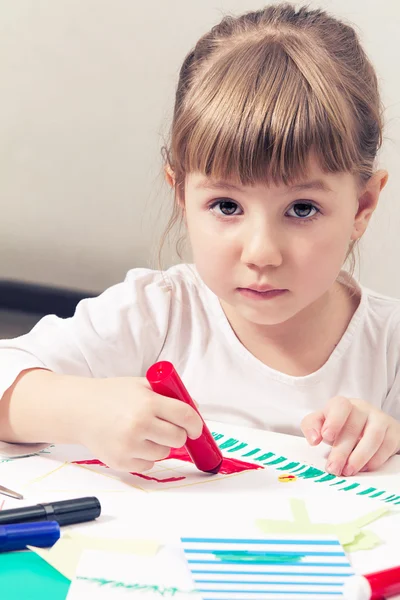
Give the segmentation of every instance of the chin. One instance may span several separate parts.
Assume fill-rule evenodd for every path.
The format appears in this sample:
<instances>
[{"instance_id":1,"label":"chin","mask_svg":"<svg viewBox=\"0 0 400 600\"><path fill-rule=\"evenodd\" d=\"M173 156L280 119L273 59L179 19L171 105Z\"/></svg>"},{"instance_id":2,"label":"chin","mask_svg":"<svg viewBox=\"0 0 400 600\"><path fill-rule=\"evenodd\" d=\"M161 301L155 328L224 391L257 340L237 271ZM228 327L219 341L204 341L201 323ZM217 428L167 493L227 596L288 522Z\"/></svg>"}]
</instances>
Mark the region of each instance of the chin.
<instances>
[{"instance_id":1,"label":"chin","mask_svg":"<svg viewBox=\"0 0 400 600\"><path fill-rule=\"evenodd\" d=\"M272 326L279 325L291 319L297 313L279 312L278 311L274 313L272 311L268 314L267 310L263 313L259 311L241 310L236 308L237 313L241 315L245 319L250 322L257 325L268 326Z\"/></svg>"}]
</instances>

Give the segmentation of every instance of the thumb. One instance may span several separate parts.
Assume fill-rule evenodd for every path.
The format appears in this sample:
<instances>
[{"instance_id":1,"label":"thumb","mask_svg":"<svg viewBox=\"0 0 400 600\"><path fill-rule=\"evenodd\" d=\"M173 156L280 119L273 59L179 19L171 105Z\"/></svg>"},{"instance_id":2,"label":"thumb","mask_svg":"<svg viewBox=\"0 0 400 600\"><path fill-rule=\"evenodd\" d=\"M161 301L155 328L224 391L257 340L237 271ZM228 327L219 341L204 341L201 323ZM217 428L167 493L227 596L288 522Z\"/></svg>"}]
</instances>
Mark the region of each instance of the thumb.
<instances>
[{"instance_id":1,"label":"thumb","mask_svg":"<svg viewBox=\"0 0 400 600\"><path fill-rule=\"evenodd\" d=\"M301 423L301 429L309 444L313 446L319 444L322 440L321 430L325 420L324 412L318 411L305 416Z\"/></svg>"}]
</instances>

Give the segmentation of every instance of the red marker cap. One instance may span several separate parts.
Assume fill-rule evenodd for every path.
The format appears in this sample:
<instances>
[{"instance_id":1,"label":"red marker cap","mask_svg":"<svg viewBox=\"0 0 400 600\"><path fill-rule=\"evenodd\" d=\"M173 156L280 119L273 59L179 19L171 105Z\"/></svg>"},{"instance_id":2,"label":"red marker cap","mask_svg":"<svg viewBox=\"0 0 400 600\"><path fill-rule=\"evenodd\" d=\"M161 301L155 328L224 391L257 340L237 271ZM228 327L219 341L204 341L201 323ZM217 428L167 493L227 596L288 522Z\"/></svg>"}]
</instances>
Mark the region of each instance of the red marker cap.
<instances>
[{"instance_id":1,"label":"red marker cap","mask_svg":"<svg viewBox=\"0 0 400 600\"><path fill-rule=\"evenodd\" d=\"M174 367L169 361L160 361L149 368L146 374L147 380L155 393L180 400L188 404L201 416L196 406L185 387ZM221 452L203 419L203 427L202 434L195 440L188 438L185 446L196 467L200 470L209 473L218 473L222 463L223 457Z\"/></svg>"},{"instance_id":2,"label":"red marker cap","mask_svg":"<svg viewBox=\"0 0 400 600\"><path fill-rule=\"evenodd\" d=\"M384 600L400 593L400 566L388 569L368 574L369 575L350 577L343 587L343 596L345 600Z\"/></svg>"}]
</instances>

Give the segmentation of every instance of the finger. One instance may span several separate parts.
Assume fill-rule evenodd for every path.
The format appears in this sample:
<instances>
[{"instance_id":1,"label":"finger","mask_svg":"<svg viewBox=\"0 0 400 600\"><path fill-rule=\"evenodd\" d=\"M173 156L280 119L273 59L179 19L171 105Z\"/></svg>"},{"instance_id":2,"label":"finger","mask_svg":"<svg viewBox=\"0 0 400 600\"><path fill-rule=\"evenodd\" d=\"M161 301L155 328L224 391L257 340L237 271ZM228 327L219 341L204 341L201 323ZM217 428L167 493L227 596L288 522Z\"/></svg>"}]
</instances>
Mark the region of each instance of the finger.
<instances>
[{"instance_id":1,"label":"finger","mask_svg":"<svg viewBox=\"0 0 400 600\"><path fill-rule=\"evenodd\" d=\"M367 415L355 408L350 414L343 429L334 443L330 454L328 458L326 469L330 474L340 475L351 453L357 444L363 432L367 419Z\"/></svg>"},{"instance_id":2,"label":"finger","mask_svg":"<svg viewBox=\"0 0 400 600\"><path fill-rule=\"evenodd\" d=\"M337 439L344 427L353 407L349 399L339 396L330 399L326 409L324 412L325 416L325 422L321 432L323 440L328 443L331 444Z\"/></svg>"},{"instance_id":3,"label":"finger","mask_svg":"<svg viewBox=\"0 0 400 600\"><path fill-rule=\"evenodd\" d=\"M345 476L351 476L359 472L378 451L384 441L388 427L387 420L380 419L375 413L370 420L368 419L360 440L349 457L342 473Z\"/></svg>"},{"instance_id":4,"label":"finger","mask_svg":"<svg viewBox=\"0 0 400 600\"><path fill-rule=\"evenodd\" d=\"M183 428L186 432L188 437L192 439L196 439L201 435L203 427L203 422L200 416L194 408L182 401L158 395L155 415L159 418L166 421L176 426Z\"/></svg>"},{"instance_id":5,"label":"finger","mask_svg":"<svg viewBox=\"0 0 400 600\"><path fill-rule=\"evenodd\" d=\"M136 459L132 459L129 466L126 470L131 473L136 473L134 472L141 473L151 470L154 466L154 461L150 461L141 459L138 459L134 458Z\"/></svg>"},{"instance_id":6,"label":"finger","mask_svg":"<svg viewBox=\"0 0 400 600\"><path fill-rule=\"evenodd\" d=\"M146 433L146 438L160 445L176 448L180 448L185 445L187 438L186 430L161 419L157 418L151 422L151 429Z\"/></svg>"},{"instance_id":7,"label":"finger","mask_svg":"<svg viewBox=\"0 0 400 600\"><path fill-rule=\"evenodd\" d=\"M168 457L170 453L170 447L158 444L150 440L147 439L142 442L137 450L136 454L137 458L144 460L153 462L164 459Z\"/></svg>"},{"instance_id":8,"label":"finger","mask_svg":"<svg viewBox=\"0 0 400 600\"><path fill-rule=\"evenodd\" d=\"M324 413L321 411L312 413L303 418L301 425L301 429L309 444L312 445L316 445L320 443L322 439L321 432L325 419Z\"/></svg>"},{"instance_id":9,"label":"finger","mask_svg":"<svg viewBox=\"0 0 400 600\"><path fill-rule=\"evenodd\" d=\"M393 428L389 427L386 434L385 438L380 447L375 454L367 463L365 466L366 470L371 471L375 470L382 466L387 460L397 452L399 442L398 437L398 432Z\"/></svg>"}]
</instances>

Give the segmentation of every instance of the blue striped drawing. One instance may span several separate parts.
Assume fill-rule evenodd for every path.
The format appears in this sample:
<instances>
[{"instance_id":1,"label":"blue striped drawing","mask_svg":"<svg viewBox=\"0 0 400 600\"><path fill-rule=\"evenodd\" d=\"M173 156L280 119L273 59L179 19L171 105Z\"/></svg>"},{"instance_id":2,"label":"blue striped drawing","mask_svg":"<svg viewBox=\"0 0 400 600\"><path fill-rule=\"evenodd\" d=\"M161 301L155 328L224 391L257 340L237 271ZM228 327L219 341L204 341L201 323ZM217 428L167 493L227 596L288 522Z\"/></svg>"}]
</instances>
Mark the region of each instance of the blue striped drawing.
<instances>
[{"instance_id":1,"label":"blue striped drawing","mask_svg":"<svg viewBox=\"0 0 400 600\"><path fill-rule=\"evenodd\" d=\"M319 600L340 599L342 595L342 587L347 578L354 573L346 555L337 538L330 536L305 536L282 535L265 538L248 539L226 538L203 538L185 537L181 539L187 562L192 575L195 587L201 600L289 600L309 599Z\"/></svg>"}]
</instances>

